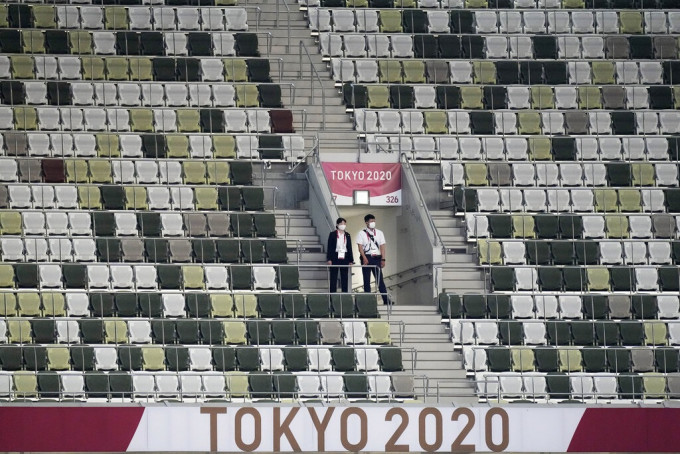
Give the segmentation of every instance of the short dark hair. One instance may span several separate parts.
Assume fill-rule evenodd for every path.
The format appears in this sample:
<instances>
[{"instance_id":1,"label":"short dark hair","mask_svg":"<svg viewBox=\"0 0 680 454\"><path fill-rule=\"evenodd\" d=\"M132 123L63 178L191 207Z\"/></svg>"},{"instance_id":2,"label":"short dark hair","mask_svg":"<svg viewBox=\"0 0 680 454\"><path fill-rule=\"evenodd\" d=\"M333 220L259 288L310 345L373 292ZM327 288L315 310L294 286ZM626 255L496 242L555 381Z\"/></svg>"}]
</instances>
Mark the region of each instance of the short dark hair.
<instances>
[{"instance_id":1,"label":"short dark hair","mask_svg":"<svg viewBox=\"0 0 680 454\"><path fill-rule=\"evenodd\" d=\"M375 216L371 214L367 214L364 218L364 221L367 222L370 220L375 219Z\"/></svg>"},{"instance_id":2,"label":"short dark hair","mask_svg":"<svg viewBox=\"0 0 680 454\"><path fill-rule=\"evenodd\" d=\"M343 222L347 223L346 222L346 219L341 217L338 217L336 221L336 225L338 225Z\"/></svg>"}]
</instances>

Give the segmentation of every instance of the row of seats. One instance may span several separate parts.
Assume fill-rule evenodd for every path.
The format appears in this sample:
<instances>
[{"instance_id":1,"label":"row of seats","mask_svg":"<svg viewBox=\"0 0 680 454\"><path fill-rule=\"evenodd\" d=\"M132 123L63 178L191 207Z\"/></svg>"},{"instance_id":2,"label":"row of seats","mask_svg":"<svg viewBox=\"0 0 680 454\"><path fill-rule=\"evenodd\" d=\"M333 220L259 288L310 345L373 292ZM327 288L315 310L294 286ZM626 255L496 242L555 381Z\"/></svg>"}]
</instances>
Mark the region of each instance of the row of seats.
<instances>
[{"instance_id":1,"label":"row of seats","mask_svg":"<svg viewBox=\"0 0 680 454\"><path fill-rule=\"evenodd\" d=\"M195 187L131 186L110 185L102 186L87 185L69 186L24 185L16 184L8 187L9 198L0 199L0 204L10 208L44 208L79 208L85 210L204 210L210 211L225 210L240 210L242 205L238 188L216 187L200 186ZM243 217L243 231L251 231L252 218ZM0 187L0 195L5 195L4 191Z\"/></svg>"},{"instance_id":2,"label":"row of seats","mask_svg":"<svg viewBox=\"0 0 680 454\"><path fill-rule=\"evenodd\" d=\"M375 371L394 372L404 370L401 349L393 347L370 348L362 347L306 348L308 346L275 348L262 346L258 347L181 346L151 347L127 346L72 346L68 347L62 346L35 347L31 346L0 347L0 363L4 371L28 370L39 371L45 370L106 371L168 370L173 371L228 371L236 370L247 371L308 371Z\"/></svg>"},{"instance_id":3,"label":"row of seats","mask_svg":"<svg viewBox=\"0 0 680 454\"><path fill-rule=\"evenodd\" d=\"M64 293L53 290L6 292L0 293L0 316L7 318L16 316L27 317L113 317L175 317L222 318L226 317L247 318L319 318L340 317L379 318L375 294L316 294L259 292L255 294L239 292L234 294L216 293L207 294L203 292L190 290L171 290L163 292L146 292L137 294L123 291L108 293L95 292L87 293L77 291ZM312 333L317 331L316 324L308 325L301 324L298 328L298 332L305 326L315 328L305 335L311 340ZM334 338L329 331L323 336L327 339ZM378 331L373 326L374 338Z\"/></svg>"},{"instance_id":4,"label":"row of seats","mask_svg":"<svg viewBox=\"0 0 680 454\"><path fill-rule=\"evenodd\" d=\"M89 373L71 372L65 373L43 372L39 373L23 371L11 373L0 373L0 398L21 400L32 399L60 399L64 401L91 399L95 401L108 400L114 401L185 400L195 401L201 399L222 401L236 399L256 400L287 399L380 399L384 401L414 397L414 377L410 375L379 373L313 373L279 374L231 372L225 373L156 373L144 372L122 373Z\"/></svg>"},{"instance_id":5,"label":"row of seats","mask_svg":"<svg viewBox=\"0 0 680 454\"><path fill-rule=\"evenodd\" d=\"M347 108L359 108L428 109L432 108L447 109L494 110L496 121L496 127L502 130L504 113L498 110L513 109L606 109L610 110L627 109L676 109L680 107L680 87L660 86L571 86L549 87L537 85L532 87L508 87L493 85L482 86L416 85L390 85L374 84L368 85L345 83L343 87L343 98Z\"/></svg>"},{"instance_id":6,"label":"row of seats","mask_svg":"<svg viewBox=\"0 0 680 454\"><path fill-rule=\"evenodd\" d=\"M567 9L636 9L640 8L649 9L657 8L661 9L677 7L675 0L537 0L416 0L298 0L301 9L318 6L327 7L348 7L355 8L359 7L386 8L455 8L459 9L492 8L502 8L531 9L535 8L546 9L562 8Z\"/></svg>"},{"instance_id":7,"label":"row of seats","mask_svg":"<svg viewBox=\"0 0 680 454\"><path fill-rule=\"evenodd\" d=\"M366 109L354 109L354 128L360 132L372 133L413 134L423 133L432 134L477 134L500 135L513 134L576 135L598 135L602 134L635 135L680 134L680 112L673 110L655 112L645 111L586 111L580 110L564 112L560 111L530 111L517 113L512 111L472 111L462 110L432 111L415 111L391 109L372 110Z\"/></svg>"},{"instance_id":8,"label":"row of seats","mask_svg":"<svg viewBox=\"0 0 680 454\"><path fill-rule=\"evenodd\" d=\"M542 291L611 292L678 291L680 276L677 267L672 266L658 267L654 266L566 267L518 267L492 266L489 271L492 291Z\"/></svg>"},{"instance_id":9,"label":"row of seats","mask_svg":"<svg viewBox=\"0 0 680 454\"><path fill-rule=\"evenodd\" d=\"M445 58L454 61L434 60L383 60L369 59L357 60L337 58L330 59L332 76L336 82L379 83L401 84L408 83L469 84L528 85L535 84L561 85L568 84L583 85L640 84L647 85L680 83L680 62L672 61L554 61L486 61L474 60L458 55ZM580 55L569 58L581 59ZM477 59L484 59L481 54Z\"/></svg>"},{"instance_id":10,"label":"row of seats","mask_svg":"<svg viewBox=\"0 0 680 454\"><path fill-rule=\"evenodd\" d=\"M564 241L549 242L545 240L538 242L513 241L491 242L480 240L478 245L481 264L501 264L510 265L515 264L564 265L573 265L575 260L586 264L615 265L645 265L674 264L678 261L672 258L672 247L677 247L676 243L665 241L658 242L630 241L621 242L615 241L572 242Z\"/></svg>"},{"instance_id":11,"label":"row of seats","mask_svg":"<svg viewBox=\"0 0 680 454\"><path fill-rule=\"evenodd\" d=\"M591 373L609 372L613 373L630 372L658 372L662 373L677 372L678 360L678 350L663 348L624 348L620 347L590 348L537 348L533 349L520 347L502 348L478 348L464 347L464 366L468 372L480 372L484 371L501 372L580 372L584 370Z\"/></svg>"},{"instance_id":12,"label":"row of seats","mask_svg":"<svg viewBox=\"0 0 680 454\"><path fill-rule=\"evenodd\" d=\"M110 107L119 106L187 107L191 106L208 107L282 107L281 94L281 86L273 84L186 84L182 83L178 84L99 83L54 81L50 82L36 82L2 81L0 85L0 94L4 105L47 105L66 106L70 105L87 106L98 105Z\"/></svg>"},{"instance_id":13,"label":"row of seats","mask_svg":"<svg viewBox=\"0 0 680 454\"><path fill-rule=\"evenodd\" d=\"M449 160L528 161L580 161L584 160L603 161L640 161L677 160L679 140L675 137L583 137L461 137L417 135L392 135L366 134L363 143L367 152L373 153L386 151L412 153L416 160L442 160L442 177L450 178ZM635 184L654 185L648 178L654 175L647 166L633 166ZM535 167L539 185L548 185L543 179L544 175L556 175L554 165L547 168L540 167L537 162ZM671 180L667 181L661 177L662 185L672 185ZM551 184L560 184L554 180Z\"/></svg>"},{"instance_id":14,"label":"row of seats","mask_svg":"<svg viewBox=\"0 0 680 454\"><path fill-rule=\"evenodd\" d=\"M673 215L658 214L651 216L631 216L625 221L620 217L616 217L603 221L601 216L594 216L595 220L587 220L591 216L571 215L538 215L530 219L525 216L492 215L488 216L476 213L467 213L466 218L468 240L472 241L476 238L538 238L542 240L560 238L564 240L587 238L605 238L600 229L606 228L608 234L622 238L645 238L670 239L676 238L676 230L677 220ZM652 246L656 253L665 250L666 246Z\"/></svg>"},{"instance_id":15,"label":"row of seats","mask_svg":"<svg viewBox=\"0 0 680 454\"><path fill-rule=\"evenodd\" d=\"M442 292L438 298L438 306L443 318L464 318L531 319L535 318L544 319L588 319L593 320L610 319L614 320L625 319L680 319L680 305L678 296L666 294L604 295L502 295L466 294L460 295L456 293Z\"/></svg>"},{"instance_id":16,"label":"row of seats","mask_svg":"<svg viewBox=\"0 0 680 454\"><path fill-rule=\"evenodd\" d=\"M0 56L0 79L19 79L104 80L123 81L127 80L140 81L219 82L223 81L238 82L271 82L269 60L265 58L242 59L238 58L203 58L199 59L181 58L111 57L85 57L25 55L13 55L9 56Z\"/></svg>"},{"instance_id":17,"label":"row of seats","mask_svg":"<svg viewBox=\"0 0 680 454\"><path fill-rule=\"evenodd\" d=\"M562 186L566 187L589 186L677 186L677 165L672 163L646 163L642 164L616 163L569 162L555 163L538 163L515 161L511 163L501 162L473 162L441 161L442 175L446 184L473 186ZM658 199L662 206L664 201L660 195L653 196L657 190L650 190L645 197ZM645 207L656 212L659 208L658 204L653 208L648 198ZM464 153L470 152L470 144L462 137L459 141L469 147ZM483 139L487 150L496 144L490 145L491 139ZM612 192L599 192L595 191L595 198L601 197ZM615 204L604 208L608 211L615 208ZM475 157L482 158L481 149ZM602 203L595 202L602 208ZM584 141L588 146L592 143ZM502 153L496 157L504 157ZM621 155L619 150L618 160ZM593 141L596 147L597 142Z\"/></svg>"},{"instance_id":18,"label":"row of seats","mask_svg":"<svg viewBox=\"0 0 680 454\"><path fill-rule=\"evenodd\" d=\"M185 184L230 184L230 161L211 161L193 160L181 162L158 162L151 160L88 160L84 159L72 160L23 159L17 160L10 158L4 159L0 158L0 181L7 182L25 181L39 183L43 181L50 183L106 183ZM250 148L251 143L246 143L249 147L247 154L243 148L238 149L238 157L245 158L258 157L259 148ZM276 156L276 151L269 153L272 158ZM278 154L282 157L282 150L278 150Z\"/></svg>"},{"instance_id":19,"label":"row of seats","mask_svg":"<svg viewBox=\"0 0 680 454\"><path fill-rule=\"evenodd\" d=\"M0 287L5 288L37 288L126 289L146 290L165 289L222 289L245 290L259 289L274 290L299 290L298 267L293 265L237 265L233 264L228 266L148 264L144 265L102 264L44 264L40 265L32 264L0 265Z\"/></svg>"},{"instance_id":20,"label":"row of seats","mask_svg":"<svg viewBox=\"0 0 680 454\"><path fill-rule=\"evenodd\" d=\"M0 234L6 238L10 235L25 236L25 241L30 241L30 236L40 235L76 237L85 236L109 237L113 236L126 237L132 236L151 237L226 237L231 236L268 238L276 236L276 221L273 213L257 213L253 214L233 213L174 213L159 213L99 212L95 213L72 211L68 212L14 211L2 211L0 215ZM127 246L128 254L132 253L132 246ZM111 245L117 244L117 240L111 239ZM179 254L180 248L174 250Z\"/></svg>"},{"instance_id":21,"label":"row of seats","mask_svg":"<svg viewBox=\"0 0 680 454\"><path fill-rule=\"evenodd\" d=\"M108 29L119 30L201 30L220 31L229 30L244 31L248 30L246 8L181 7L177 8L161 6L142 6L130 7L120 6L52 5L48 4L38 5L14 4L0 9L0 27L53 29L62 28Z\"/></svg>"},{"instance_id":22,"label":"row of seats","mask_svg":"<svg viewBox=\"0 0 680 454\"><path fill-rule=\"evenodd\" d=\"M649 11L515 11L511 10L481 11L453 11L408 9L396 10L376 10L328 9L319 8L307 11L311 32L340 32L425 33L493 33L558 34L600 33L645 34L680 33L680 12Z\"/></svg>"},{"instance_id":23,"label":"row of seats","mask_svg":"<svg viewBox=\"0 0 680 454\"><path fill-rule=\"evenodd\" d=\"M107 108L33 107L0 107L0 130L18 130L22 131L39 130L51 131L64 130L82 131L157 132L173 132L190 133L194 132L215 133L231 132L274 133L294 133L292 111L284 109L275 110L259 109L151 109L138 108L128 109L111 107Z\"/></svg>"},{"instance_id":24,"label":"row of seats","mask_svg":"<svg viewBox=\"0 0 680 454\"><path fill-rule=\"evenodd\" d=\"M26 262L90 262L140 262L207 263L264 263L287 263L286 240L271 241L253 240L206 240L196 239L192 240L146 241L139 239L126 239L122 240L101 238L94 239L44 238L28 238L24 239L3 237L0 241L1 255L4 262ZM196 235L205 234L197 228ZM670 262L670 256L665 263Z\"/></svg>"},{"instance_id":25,"label":"row of seats","mask_svg":"<svg viewBox=\"0 0 680 454\"><path fill-rule=\"evenodd\" d=\"M178 342L184 344L242 344L265 345L272 343L282 345L297 343L306 344L322 343L327 344L391 344L389 322L337 321L307 322L279 321L275 322L263 321L223 321L155 319L150 320L92 319L69 320L35 319L30 320L10 318L2 322L2 342L17 343L80 343L109 343L162 344ZM68 349L53 350L49 347L47 351L58 352L63 356L69 357ZM8 350L2 349L2 353L20 354L20 350L12 349ZM250 349L250 354L257 354L257 350ZM45 348L41 347L39 352L44 353ZM185 308L176 308L179 313ZM26 349L32 354L36 350ZM164 351L156 349L161 355Z\"/></svg>"},{"instance_id":26,"label":"row of seats","mask_svg":"<svg viewBox=\"0 0 680 454\"><path fill-rule=\"evenodd\" d=\"M258 151L262 159L280 159L281 153L288 159L298 158L304 155L304 137L296 135L269 135L261 134L251 137L240 135L227 135L216 133L208 135L191 134L187 135L173 134L130 134L100 133L96 134L78 133L29 133L9 131L0 135L0 153L10 156L61 157L75 156L89 158L99 157L106 158L146 158L150 159L165 158L204 158L231 159L239 156L254 156ZM160 182L171 181L177 184L177 162L158 162ZM34 168L39 161L19 160L18 164L20 175L18 180L22 181L21 168ZM153 164L137 164L143 168ZM46 179L48 173L43 166L43 172ZM14 167L8 160L5 165ZM148 176L148 171L140 171ZM659 140L651 138L647 141Z\"/></svg>"},{"instance_id":27,"label":"row of seats","mask_svg":"<svg viewBox=\"0 0 680 454\"><path fill-rule=\"evenodd\" d=\"M613 346L621 345L626 346L651 346L676 345L680 344L680 324L673 322L647 321L643 322L631 321L554 321L550 322L534 321L527 322L513 321L497 321L458 319L450 319L451 338L455 344L499 345L544 345ZM524 359L533 370L534 358L531 350L517 350L516 353L525 356ZM631 351L628 347L614 350L621 356L630 355ZM508 358L514 352L505 349ZM574 361L576 367L580 366L580 361ZM601 354L606 350L600 350Z\"/></svg>"},{"instance_id":28,"label":"row of seats","mask_svg":"<svg viewBox=\"0 0 680 454\"><path fill-rule=\"evenodd\" d=\"M194 33L149 31L140 32L130 31L113 32L109 31L61 30L0 30L0 50L7 54L24 54L127 55L170 56L229 56L256 57L260 56L257 33L199 32ZM167 59L168 63L174 68L174 59Z\"/></svg>"}]
</instances>

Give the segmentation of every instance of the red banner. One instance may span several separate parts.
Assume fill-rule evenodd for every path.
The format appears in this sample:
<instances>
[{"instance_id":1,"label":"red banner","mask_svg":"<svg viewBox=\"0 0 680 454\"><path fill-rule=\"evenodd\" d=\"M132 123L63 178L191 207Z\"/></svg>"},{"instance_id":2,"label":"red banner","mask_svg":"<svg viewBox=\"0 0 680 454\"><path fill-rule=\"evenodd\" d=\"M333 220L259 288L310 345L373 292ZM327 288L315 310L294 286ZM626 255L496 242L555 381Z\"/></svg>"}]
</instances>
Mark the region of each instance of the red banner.
<instances>
[{"instance_id":1,"label":"red banner","mask_svg":"<svg viewBox=\"0 0 680 454\"><path fill-rule=\"evenodd\" d=\"M337 205L354 205L353 192L359 190L369 191L370 205L375 206L401 206L401 165L397 163L343 163L323 162L322 166Z\"/></svg>"}]
</instances>

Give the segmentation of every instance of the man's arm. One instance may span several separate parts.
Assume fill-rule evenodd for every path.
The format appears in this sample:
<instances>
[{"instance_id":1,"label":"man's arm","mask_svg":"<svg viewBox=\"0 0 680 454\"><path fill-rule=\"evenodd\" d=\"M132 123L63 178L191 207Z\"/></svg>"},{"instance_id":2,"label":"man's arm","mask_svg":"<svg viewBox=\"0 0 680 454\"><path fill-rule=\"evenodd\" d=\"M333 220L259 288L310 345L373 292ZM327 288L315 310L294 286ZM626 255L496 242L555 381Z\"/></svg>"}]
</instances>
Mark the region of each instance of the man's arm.
<instances>
[{"instance_id":1,"label":"man's arm","mask_svg":"<svg viewBox=\"0 0 680 454\"><path fill-rule=\"evenodd\" d=\"M363 245L361 242L361 234L360 232L357 236L357 242L358 250L361 260L362 265L367 265L368 261L365 255Z\"/></svg>"},{"instance_id":2,"label":"man's arm","mask_svg":"<svg viewBox=\"0 0 680 454\"><path fill-rule=\"evenodd\" d=\"M381 268L384 268L386 262L385 249L385 243L384 243L380 245L380 252L382 260L381 261Z\"/></svg>"}]
</instances>

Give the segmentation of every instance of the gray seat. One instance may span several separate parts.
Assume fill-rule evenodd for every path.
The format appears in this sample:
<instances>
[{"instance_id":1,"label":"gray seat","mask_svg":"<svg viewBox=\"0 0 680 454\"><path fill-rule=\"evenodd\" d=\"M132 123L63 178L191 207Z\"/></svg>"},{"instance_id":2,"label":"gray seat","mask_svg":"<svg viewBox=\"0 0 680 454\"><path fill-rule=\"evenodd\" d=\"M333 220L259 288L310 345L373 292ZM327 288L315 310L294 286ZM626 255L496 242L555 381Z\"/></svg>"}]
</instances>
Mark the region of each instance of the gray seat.
<instances>
[{"instance_id":1,"label":"gray seat","mask_svg":"<svg viewBox=\"0 0 680 454\"><path fill-rule=\"evenodd\" d=\"M490 185L495 186L508 186L512 185L512 171L510 165L507 163L489 163L487 165Z\"/></svg>"},{"instance_id":2,"label":"gray seat","mask_svg":"<svg viewBox=\"0 0 680 454\"><path fill-rule=\"evenodd\" d=\"M619 59L626 59L629 57L630 51L629 41L628 41L627 37L621 36L608 36L605 41L606 45L606 53L608 58Z\"/></svg>"},{"instance_id":3,"label":"gray seat","mask_svg":"<svg viewBox=\"0 0 680 454\"><path fill-rule=\"evenodd\" d=\"M172 262L190 262L192 258L192 249L191 242L188 240L178 239L168 240L168 245Z\"/></svg>"},{"instance_id":4,"label":"gray seat","mask_svg":"<svg viewBox=\"0 0 680 454\"><path fill-rule=\"evenodd\" d=\"M675 221L672 215L661 214L657 214L652 217L652 222L653 226L654 234L656 238L675 238Z\"/></svg>"}]
</instances>

